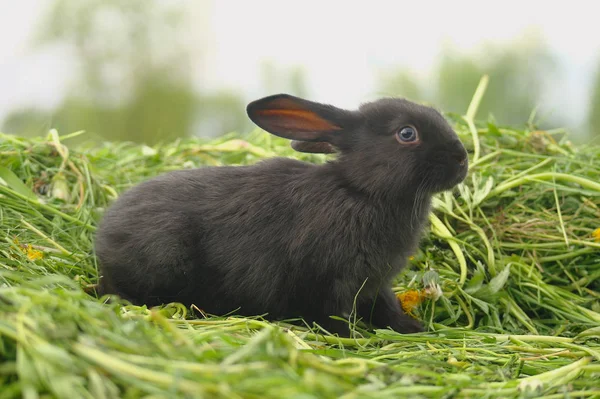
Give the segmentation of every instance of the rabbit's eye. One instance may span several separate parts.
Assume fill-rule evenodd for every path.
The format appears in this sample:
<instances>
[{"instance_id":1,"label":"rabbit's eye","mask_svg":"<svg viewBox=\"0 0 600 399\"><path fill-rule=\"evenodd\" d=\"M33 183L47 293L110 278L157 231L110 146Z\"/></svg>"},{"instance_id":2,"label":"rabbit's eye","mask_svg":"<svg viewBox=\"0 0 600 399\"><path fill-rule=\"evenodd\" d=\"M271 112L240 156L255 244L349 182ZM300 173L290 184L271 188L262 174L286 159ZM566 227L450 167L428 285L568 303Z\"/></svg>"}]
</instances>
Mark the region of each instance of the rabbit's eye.
<instances>
[{"instance_id":1,"label":"rabbit's eye","mask_svg":"<svg viewBox=\"0 0 600 399\"><path fill-rule=\"evenodd\" d=\"M413 143L417 141L418 139L417 132L415 128L411 126L405 126L396 133L396 136L399 142L404 143Z\"/></svg>"}]
</instances>

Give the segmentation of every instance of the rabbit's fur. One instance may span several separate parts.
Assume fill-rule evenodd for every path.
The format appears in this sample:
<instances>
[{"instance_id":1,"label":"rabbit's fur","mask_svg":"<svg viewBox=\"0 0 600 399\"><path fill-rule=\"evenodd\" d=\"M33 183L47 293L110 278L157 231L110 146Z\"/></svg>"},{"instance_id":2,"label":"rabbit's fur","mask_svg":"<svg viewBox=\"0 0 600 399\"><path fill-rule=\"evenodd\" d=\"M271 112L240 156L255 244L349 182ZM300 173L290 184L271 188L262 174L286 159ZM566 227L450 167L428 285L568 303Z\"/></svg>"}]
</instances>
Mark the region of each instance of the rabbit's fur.
<instances>
[{"instance_id":1,"label":"rabbit's fur","mask_svg":"<svg viewBox=\"0 0 600 399\"><path fill-rule=\"evenodd\" d=\"M137 304L155 305L174 301L196 306L212 314L235 312L246 315L266 314L271 319L302 317L331 331L347 335L348 325L329 316L347 316L355 309L361 318L375 326L404 333L422 331L420 323L405 314L390 287L391 281L406 264L406 260L416 249L430 209L431 195L450 189L463 180L467 171L467 153L447 121L434 109L401 99L387 98L363 105L357 111L348 111L286 95L275 95L250 103L247 113L257 125L274 134L291 139L294 149L307 152L340 152L336 160L320 165L283 158L268 159L251 166L209 167L171 172L140 184L123 194L106 213L97 234L96 251L101 268L100 293L118 295ZM397 133L406 125L415 128L418 139L412 142L402 142Z\"/></svg>"}]
</instances>

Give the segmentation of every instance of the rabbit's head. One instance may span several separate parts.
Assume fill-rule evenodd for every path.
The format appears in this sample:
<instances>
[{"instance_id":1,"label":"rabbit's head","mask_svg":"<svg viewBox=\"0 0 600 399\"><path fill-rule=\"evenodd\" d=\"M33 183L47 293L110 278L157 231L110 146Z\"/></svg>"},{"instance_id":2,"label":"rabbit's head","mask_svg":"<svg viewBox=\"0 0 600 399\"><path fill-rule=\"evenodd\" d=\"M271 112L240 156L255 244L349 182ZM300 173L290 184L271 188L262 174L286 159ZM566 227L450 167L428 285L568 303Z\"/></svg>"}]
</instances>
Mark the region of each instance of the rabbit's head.
<instances>
[{"instance_id":1,"label":"rabbit's head","mask_svg":"<svg viewBox=\"0 0 600 399\"><path fill-rule=\"evenodd\" d=\"M281 93L249 103L247 110L250 119L264 130L281 137L292 139L292 148L301 152L324 153L339 152L338 163L348 179L369 192L383 191L401 193L430 194L450 189L463 180L468 170L467 152L452 128L440 113L432 108L398 98L385 98L363 105L357 110L351 111L309 101Z\"/></svg>"}]
</instances>

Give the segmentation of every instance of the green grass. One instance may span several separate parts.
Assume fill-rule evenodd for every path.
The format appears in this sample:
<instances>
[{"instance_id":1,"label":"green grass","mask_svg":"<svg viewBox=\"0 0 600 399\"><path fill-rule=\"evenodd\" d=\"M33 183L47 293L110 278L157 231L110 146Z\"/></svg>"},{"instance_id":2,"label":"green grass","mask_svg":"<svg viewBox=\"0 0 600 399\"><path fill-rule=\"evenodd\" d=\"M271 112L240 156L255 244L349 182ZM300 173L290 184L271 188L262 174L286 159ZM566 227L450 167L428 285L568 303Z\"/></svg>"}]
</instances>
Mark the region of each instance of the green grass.
<instances>
[{"instance_id":1,"label":"green grass","mask_svg":"<svg viewBox=\"0 0 600 399\"><path fill-rule=\"evenodd\" d=\"M232 317L204 318L176 304L150 309L119 303L105 304L93 295L98 271L93 252L94 231L102 213L118 193L147 178L175 169L226 164L248 164L275 155L299 157L313 162L323 162L324 156L294 154L288 142L257 131L243 138L228 136L209 143L188 139L151 148L123 143L108 143L99 148L69 147L72 136L59 137L56 133L32 140L0 134L0 279L0 398L24 397L95 398L181 397L234 398L394 398L398 397L431 398L600 398L600 242L594 240L593 231L600 227L600 147L571 147L562 131L540 133L473 121L474 109L464 118L450 114L472 157L470 175L460 189L437 197L432 227L407 271L397 278L397 292L440 284L443 296L425 301L414 312L428 327L428 333L403 336L388 330L369 332L357 327L354 338L341 339L285 323L269 323L259 318Z\"/></svg>"}]
</instances>

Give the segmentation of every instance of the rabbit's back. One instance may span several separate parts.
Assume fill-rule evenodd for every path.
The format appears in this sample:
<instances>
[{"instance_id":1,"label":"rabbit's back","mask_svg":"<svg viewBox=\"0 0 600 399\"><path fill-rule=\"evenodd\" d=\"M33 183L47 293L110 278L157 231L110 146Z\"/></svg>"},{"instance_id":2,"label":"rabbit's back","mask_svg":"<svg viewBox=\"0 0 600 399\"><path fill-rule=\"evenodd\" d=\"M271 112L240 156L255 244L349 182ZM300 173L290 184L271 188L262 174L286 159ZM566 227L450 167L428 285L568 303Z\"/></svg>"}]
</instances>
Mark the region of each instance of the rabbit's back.
<instances>
[{"instance_id":1,"label":"rabbit's back","mask_svg":"<svg viewBox=\"0 0 600 399\"><path fill-rule=\"evenodd\" d=\"M300 209L295 204L293 192L301 187L304 176L316 166L289 159L272 159L253 166L206 168L173 172L147 181L124 193L106 213L97 234L96 249L101 269L101 293L117 294L135 303L157 304L174 301L197 305L215 313L233 311L243 302L245 310L263 313L268 308L288 306L273 298L290 287L285 278L290 276L288 258L291 230Z\"/></svg>"}]
</instances>

